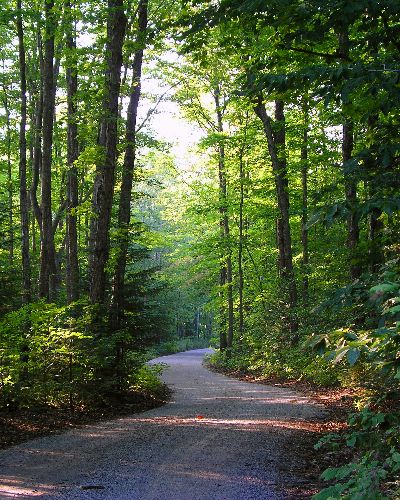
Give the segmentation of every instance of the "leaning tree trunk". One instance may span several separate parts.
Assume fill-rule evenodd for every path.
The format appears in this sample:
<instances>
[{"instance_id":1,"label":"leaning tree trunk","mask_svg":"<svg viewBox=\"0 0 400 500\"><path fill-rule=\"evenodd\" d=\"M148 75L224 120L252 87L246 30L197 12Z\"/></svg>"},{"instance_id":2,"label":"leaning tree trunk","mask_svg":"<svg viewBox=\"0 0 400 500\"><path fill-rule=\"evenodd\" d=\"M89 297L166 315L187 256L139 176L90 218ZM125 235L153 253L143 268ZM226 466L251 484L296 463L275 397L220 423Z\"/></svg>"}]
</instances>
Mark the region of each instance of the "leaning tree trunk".
<instances>
[{"instance_id":1,"label":"leaning tree trunk","mask_svg":"<svg viewBox=\"0 0 400 500\"><path fill-rule=\"evenodd\" d=\"M268 145L276 187L278 207L280 216L277 222L277 238L279 254L279 260L280 274L284 283L288 286L289 307L292 312L297 304L297 290L293 266L291 235L289 213L289 196L288 187L287 166L285 150L285 126L284 105L282 101L275 101L275 120L277 128L275 132L273 130L273 121L266 111L262 96L259 95L257 103L254 109L256 114L262 122ZM289 327L292 333L296 333L298 326L297 321L293 313L289 319Z\"/></svg>"},{"instance_id":2,"label":"leaning tree trunk","mask_svg":"<svg viewBox=\"0 0 400 500\"><path fill-rule=\"evenodd\" d=\"M126 132L126 144L121 187L118 218L119 251L116 263L112 289L112 300L110 314L110 320L111 328L115 330L119 328L123 316L124 306L124 293L125 275L129 238L129 232L131 208L131 196L135 164L136 142L136 130L137 114L141 90L141 79L144 48L146 42L146 38L148 15L148 0L140 0L138 8L138 29L136 41L136 45L140 47L135 54L132 66L133 76L132 87L127 115Z\"/></svg>"},{"instance_id":3,"label":"leaning tree trunk","mask_svg":"<svg viewBox=\"0 0 400 500\"><path fill-rule=\"evenodd\" d=\"M71 12L72 8L71 1L67 0L65 5L68 17L67 22L67 48L70 55L67 59L66 67L68 117L67 142L67 159L68 163L67 184L67 205L66 228L66 273L67 299L69 303L76 301L79 297L79 275L78 252L77 218L76 209L78 205L78 175L77 168L75 163L78 158L79 153L76 96L78 88L78 80L76 58L76 39L74 33L74 20Z\"/></svg>"},{"instance_id":4,"label":"leaning tree trunk","mask_svg":"<svg viewBox=\"0 0 400 500\"><path fill-rule=\"evenodd\" d=\"M52 213L52 177L51 173L52 161L53 129L53 123L55 104L54 63L54 50L55 28L56 22L54 12L54 0L49 0L45 2L45 16L46 24L45 29L44 52L43 79L43 116L42 147L41 182L41 217L42 221L41 234L41 254L40 265L39 296L48 300L50 299L50 290L53 294L56 288L55 279L55 252Z\"/></svg>"},{"instance_id":5,"label":"leaning tree trunk","mask_svg":"<svg viewBox=\"0 0 400 500\"><path fill-rule=\"evenodd\" d=\"M27 113L27 97L26 68L26 60L22 19L22 9L21 0L17 0L17 7L18 11L17 20L17 31L19 46L20 95L21 103L21 112L19 138L19 180L20 202L21 240L22 271L23 301L25 304L30 302L31 298L31 271L29 247L29 203L27 187L27 146L26 135Z\"/></svg>"},{"instance_id":6,"label":"leaning tree trunk","mask_svg":"<svg viewBox=\"0 0 400 500\"><path fill-rule=\"evenodd\" d=\"M120 88L120 77L122 62L122 48L127 20L124 13L123 0L108 0L105 88L102 110L103 114L100 127L99 144L104 151L102 160L97 164L92 203L92 215L90 227L90 237L89 274L90 278L89 293L91 303L103 303L105 298L106 276L106 266L109 254L109 231L113 198L115 169L117 148L117 139L118 103Z\"/></svg>"},{"instance_id":7,"label":"leaning tree trunk","mask_svg":"<svg viewBox=\"0 0 400 500\"><path fill-rule=\"evenodd\" d=\"M224 287L227 291L227 330L225 324L225 307L221 305L221 314L220 349L231 348L233 343L234 319L232 269L232 260L230 244L230 233L228 213L227 181L225 161L225 148L221 138L218 149L219 163L219 195L220 205L219 209L220 215L220 229L222 248L220 278L221 293L224 297ZM214 92L215 107L217 116L217 129L220 134L224 133L223 122L223 117L220 99L220 90L218 86Z\"/></svg>"}]
</instances>

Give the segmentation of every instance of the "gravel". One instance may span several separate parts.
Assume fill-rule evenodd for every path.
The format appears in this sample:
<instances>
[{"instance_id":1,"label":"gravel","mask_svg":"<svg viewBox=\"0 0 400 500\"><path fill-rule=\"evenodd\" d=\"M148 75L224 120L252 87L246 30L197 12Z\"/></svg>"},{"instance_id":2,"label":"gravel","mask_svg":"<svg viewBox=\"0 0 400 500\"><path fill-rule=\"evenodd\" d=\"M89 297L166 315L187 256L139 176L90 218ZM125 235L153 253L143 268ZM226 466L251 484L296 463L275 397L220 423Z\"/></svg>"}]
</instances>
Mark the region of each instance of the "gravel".
<instances>
[{"instance_id":1,"label":"gravel","mask_svg":"<svg viewBox=\"0 0 400 500\"><path fill-rule=\"evenodd\" d=\"M305 397L289 389L244 382L211 372L202 366L202 358L211 350L201 349L164 357L151 361L167 365L161 377L173 391L172 400L164 406L132 416L86 426L57 435L37 439L0 452L0 498L85 499L172 500L240 500L301 498L289 493L288 484L302 484L306 479L300 475L298 451L301 447L301 437L323 414L323 409Z\"/></svg>"}]
</instances>

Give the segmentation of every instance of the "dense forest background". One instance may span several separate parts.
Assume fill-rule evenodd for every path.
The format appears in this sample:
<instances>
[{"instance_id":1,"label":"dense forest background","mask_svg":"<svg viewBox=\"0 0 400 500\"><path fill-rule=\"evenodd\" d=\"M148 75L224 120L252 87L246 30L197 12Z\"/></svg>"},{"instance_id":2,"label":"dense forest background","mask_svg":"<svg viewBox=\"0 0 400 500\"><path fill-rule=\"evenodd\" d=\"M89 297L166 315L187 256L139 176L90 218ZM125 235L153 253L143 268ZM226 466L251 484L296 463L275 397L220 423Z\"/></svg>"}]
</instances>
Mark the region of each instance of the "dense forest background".
<instances>
[{"instance_id":1,"label":"dense forest background","mask_svg":"<svg viewBox=\"0 0 400 500\"><path fill-rule=\"evenodd\" d=\"M398 401L400 373L400 217L399 127L400 77L399 4L392 0L229 1L113 0L99 2L72 0L2 1L0 17L0 277L0 397L3 408L37 404L76 407L112 393L125 391L147 377L142 367L151 349L163 342L166 352L183 343L188 347L212 344L219 349L211 361L215 366L259 375L306 380L316 384L353 386L359 393L358 411L351 419L348 434L326 438L334 448L346 445L355 449L353 462L326 473L326 478L338 481L319 498L356 498L383 498L379 483L393 479L400 470ZM168 134L188 152L177 159L175 147L154 131L162 120L171 127L190 122ZM165 103L180 111L180 118L167 122Z\"/></svg>"}]
</instances>

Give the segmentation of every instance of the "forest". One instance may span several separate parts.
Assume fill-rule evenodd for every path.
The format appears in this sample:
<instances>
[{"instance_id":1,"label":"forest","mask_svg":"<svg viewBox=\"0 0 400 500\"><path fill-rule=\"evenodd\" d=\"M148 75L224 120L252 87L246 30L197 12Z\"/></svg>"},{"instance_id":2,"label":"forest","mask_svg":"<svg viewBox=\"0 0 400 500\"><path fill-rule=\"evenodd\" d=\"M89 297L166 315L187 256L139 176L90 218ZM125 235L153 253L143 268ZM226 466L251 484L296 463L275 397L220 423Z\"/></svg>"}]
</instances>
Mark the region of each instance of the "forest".
<instances>
[{"instance_id":1,"label":"forest","mask_svg":"<svg viewBox=\"0 0 400 500\"><path fill-rule=\"evenodd\" d=\"M400 388L400 5L394 0L120 0L1 0L0 97L0 404L2 411L38 405L76 409L130 389L155 384L144 362L156 353L211 345L217 350L210 360L215 369L283 380L302 380L318 386L351 387L357 397L345 431L325 436L318 446L330 452L347 448L349 461L324 472L328 485L315 498L394 498L399 494L400 450L399 392Z\"/></svg>"}]
</instances>

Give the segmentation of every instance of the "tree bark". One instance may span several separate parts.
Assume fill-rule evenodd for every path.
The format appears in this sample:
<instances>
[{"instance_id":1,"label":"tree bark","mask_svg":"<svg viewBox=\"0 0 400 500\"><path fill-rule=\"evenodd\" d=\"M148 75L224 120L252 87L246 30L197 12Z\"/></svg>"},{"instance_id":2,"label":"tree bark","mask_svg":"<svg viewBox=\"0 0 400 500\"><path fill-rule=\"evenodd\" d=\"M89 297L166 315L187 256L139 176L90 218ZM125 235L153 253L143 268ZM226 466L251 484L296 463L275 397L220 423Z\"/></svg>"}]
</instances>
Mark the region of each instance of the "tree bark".
<instances>
[{"instance_id":1,"label":"tree bark","mask_svg":"<svg viewBox=\"0 0 400 500\"><path fill-rule=\"evenodd\" d=\"M30 200L34 216L38 224L41 240L42 222L42 216L40 207L37 198L37 192L39 183L42 160L42 135L43 113L43 69L44 63L43 61L41 36L39 26L37 29L37 44L39 64L39 89L35 88L33 91L33 95L35 95L34 102L34 112L31 121L33 133L32 162L32 176L30 190ZM32 247L36 246L34 241Z\"/></svg>"},{"instance_id":2,"label":"tree bark","mask_svg":"<svg viewBox=\"0 0 400 500\"><path fill-rule=\"evenodd\" d=\"M97 164L92 203L92 214L90 226L90 238L89 273L90 279L89 294L91 303L103 303L105 298L106 276L106 266L109 254L109 230L114 188L114 180L117 146L118 101L120 89L120 83L122 60L122 48L127 20L124 13L122 0L108 0L107 34L106 53L105 89L102 109L103 113L99 137L99 146L103 148L104 152L102 161Z\"/></svg>"},{"instance_id":3,"label":"tree bark","mask_svg":"<svg viewBox=\"0 0 400 500\"><path fill-rule=\"evenodd\" d=\"M55 103L54 67L54 44L56 24L54 12L54 0L49 0L45 2L45 29L43 79L43 120L42 143L41 186L41 216L42 220L41 235L41 256L40 263L39 296L44 299L49 300L55 292L56 286L55 253L54 238L52 218L52 197L51 193L52 185L52 177L51 173L52 165L53 122Z\"/></svg>"},{"instance_id":4,"label":"tree bark","mask_svg":"<svg viewBox=\"0 0 400 500\"><path fill-rule=\"evenodd\" d=\"M383 245L381 240L384 224L381 219L382 211L379 207L374 207L371 212L369 218L369 226L368 237L370 242L369 251L369 256L370 270L373 272L377 272L384 259ZM377 166L372 154L370 153L365 160L365 167L368 177L366 188L370 199L375 197L379 191L379 186L377 185L376 178ZM368 120L368 130L367 135L370 137L374 137L378 121L378 116L372 115Z\"/></svg>"},{"instance_id":5,"label":"tree bark","mask_svg":"<svg viewBox=\"0 0 400 500\"><path fill-rule=\"evenodd\" d=\"M77 220L76 209L78 205L78 174L75 162L78 159L79 153L76 98L78 87L78 80L76 58L76 42L74 20L71 13L72 5L70 0L66 0L65 4L67 19L67 38L66 42L69 55L66 64L67 96L68 116L67 143L67 160L68 164L67 183L67 205L66 228L66 273L67 299L69 303L76 301L79 297L79 274Z\"/></svg>"},{"instance_id":6,"label":"tree bark","mask_svg":"<svg viewBox=\"0 0 400 500\"><path fill-rule=\"evenodd\" d=\"M355 205L357 202L357 185L354 179L349 175L344 174L345 180L345 197L350 210L347 220L347 246L350 251L350 258L354 260L354 252L357 247L359 240L359 227L358 218L355 209ZM342 155L343 165L352 158L353 144L353 123L347 119L342 128L343 133L342 146ZM360 266L352 261L350 264L350 275L351 279L355 279L360 276L361 273Z\"/></svg>"},{"instance_id":7,"label":"tree bark","mask_svg":"<svg viewBox=\"0 0 400 500\"><path fill-rule=\"evenodd\" d=\"M273 131L273 120L268 114L265 107L262 96L260 95L254 109L256 114L262 122L268 145L268 148L271 159L277 195L278 208L280 216L277 222L277 237L279 254L280 256L279 261L280 273L285 284L287 284L288 290L289 307L293 310L297 304L297 290L293 266L291 237L289 213L289 197L288 188L287 165L285 150L285 126L284 105L282 101L275 101L275 120L277 127L276 131ZM289 326L292 333L296 332L298 327L296 319L293 315L289 321Z\"/></svg>"},{"instance_id":8,"label":"tree bark","mask_svg":"<svg viewBox=\"0 0 400 500\"><path fill-rule=\"evenodd\" d=\"M10 111L8 101L9 90L5 84L3 86L3 103L6 121L6 135L5 139L6 147L7 169L7 181L8 203L8 221L9 225L8 232L8 243L9 263L10 267L13 266L14 254L14 228L13 205L13 184L12 173L11 150L11 134ZM5 63L3 59L3 72Z\"/></svg>"},{"instance_id":9,"label":"tree bark","mask_svg":"<svg viewBox=\"0 0 400 500\"><path fill-rule=\"evenodd\" d=\"M227 181L225 161L225 148L221 137L218 149L218 156L219 160L218 164L219 182L219 197L220 205L219 209L220 215L220 229L222 248L220 278L221 293L224 297L224 288L226 288L227 300L227 329L225 329L225 306L221 307L222 320L220 338L220 345L221 349L230 349L233 343L234 321L233 294L232 269L232 260L230 244L230 234L228 212ZM218 85L214 91L214 97L217 120L217 129L220 134L224 133L223 122L223 115L220 100L220 89Z\"/></svg>"},{"instance_id":10,"label":"tree bark","mask_svg":"<svg viewBox=\"0 0 400 500\"><path fill-rule=\"evenodd\" d=\"M129 104L127 115L126 132L126 144L121 187L118 218L119 251L116 263L112 289L112 300L110 314L110 322L112 329L118 329L123 318L125 295L124 297L125 272L127 261L131 207L131 196L135 164L136 144L136 130L137 114L141 90L141 79L144 48L146 41L146 37L148 17L148 0L140 0L138 8L138 28L136 40L136 44L140 47L135 53L132 65L133 78Z\"/></svg>"},{"instance_id":11,"label":"tree bark","mask_svg":"<svg viewBox=\"0 0 400 500\"><path fill-rule=\"evenodd\" d=\"M302 250L303 256L302 260L303 270L303 301L304 305L308 305L308 295L309 286L308 271L309 259L308 236L307 222L308 220L308 129L309 125L308 106L308 102L305 101L303 105L303 138L301 150L301 166L302 188L302 207L301 230Z\"/></svg>"},{"instance_id":12,"label":"tree bark","mask_svg":"<svg viewBox=\"0 0 400 500\"><path fill-rule=\"evenodd\" d=\"M244 330L244 302L243 297L244 283L243 260L243 253L244 231L244 218L243 214L244 208L244 184L245 176L244 169L243 152L240 157L239 163L240 169L240 191L239 214L239 234L238 257L238 277L239 299L239 334L242 335Z\"/></svg>"},{"instance_id":13,"label":"tree bark","mask_svg":"<svg viewBox=\"0 0 400 500\"><path fill-rule=\"evenodd\" d=\"M21 102L21 112L19 138L19 180L20 202L21 240L22 271L23 303L26 304L31 301L31 269L29 247L29 201L27 187L27 146L26 135L27 113L27 96L26 67L26 59L22 18L22 4L21 0L17 0L17 7L18 11L17 20L17 31L19 47L20 96Z\"/></svg>"},{"instance_id":14,"label":"tree bark","mask_svg":"<svg viewBox=\"0 0 400 500\"><path fill-rule=\"evenodd\" d=\"M245 193L245 187L246 175L244 161L244 155L247 144L248 113L246 113L246 119L244 131L245 131L244 139L239 152L239 173L240 189L239 212L239 232L238 255L238 280L239 302L239 334L242 335L244 331L244 296L243 298L244 287L243 252L244 248L245 232L244 207Z\"/></svg>"},{"instance_id":15,"label":"tree bark","mask_svg":"<svg viewBox=\"0 0 400 500\"><path fill-rule=\"evenodd\" d=\"M360 265L354 262L355 252L359 242L359 223L355 208L357 201L357 183L353 175L347 174L344 170L345 194L346 202L349 208L350 212L347 219L347 246L350 251L350 275L351 279L355 279L360 276L361 272ZM353 131L354 127L352 120L346 116L344 111L344 121L342 127L342 151L343 171L346 167L346 164L352 157L354 142L354 135ZM339 49L339 53L344 60L348 60L349 54L349 42L348 27L343 32L338 35Z\"/></svg>"}]
</instances>

